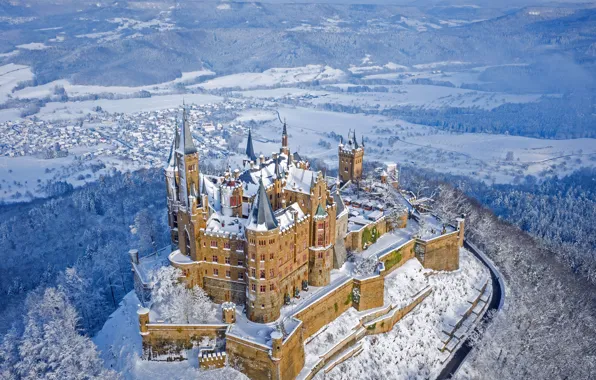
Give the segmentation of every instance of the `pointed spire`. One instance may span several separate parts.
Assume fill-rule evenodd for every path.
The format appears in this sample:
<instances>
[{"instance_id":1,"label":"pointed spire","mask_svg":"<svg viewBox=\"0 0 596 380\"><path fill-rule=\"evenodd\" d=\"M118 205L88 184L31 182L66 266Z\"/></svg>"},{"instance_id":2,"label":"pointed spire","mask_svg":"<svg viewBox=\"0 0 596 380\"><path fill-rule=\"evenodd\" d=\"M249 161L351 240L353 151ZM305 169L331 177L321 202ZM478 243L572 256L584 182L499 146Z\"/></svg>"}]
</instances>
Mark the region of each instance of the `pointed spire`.
<instances>
[{"instance_id":1,"label":"pointed spire","mask_svg":"<svg viewBox=\"0 0 596 380\"><path fill-rule=\"evenodd\" d=\"M344 136L340 135L340 138L338 146L343 147L343 137Z\"/></svg>"},{"instance_id":2,"label":"pointed spire","mask_svg":"<svg viewBox=\"0 0 596 380\"><path fill-rule=\"evenodd\" d=\"M287 136L287 126L285 118L284 119L283 127L282 136Z\"/></svg>"},{"instance_id":3,"label":"pointed spire","mask_svg":"<svg viewBox=\"0 0 596 380\"><path fill-rule=\"evenodd\" d=\"M202 183L201 194L208 195L206 185L207 177L206 179L203 175L202 179Z\"/></svg>"},{"instance_id":4,"label":"pointed spire","mask_svg":"<svg viewBox=\"0 0 596 380\"><path fill-rule=\"evenodd\" d=\"M183 105L183 119L182 132L179 139L178 143L177 152L184 154L192 154L197 152L197 149L193 141L191 132L190 131L190 127L187 120L186 107L187 106Z\"/></svg>"},{"instance_id":5,"label":"pointed spire","mask_svg":"<svg viewBox=\"0 0 596 380\"><path fill-rule=\"evenodd\" d=\"M327 212L325 211L321 205L322 204L319 204L315 213L315 217L323 217L327 216Z\"/></svg>"},{"instance_id":6,"label":"pointed spire","mask_svg":"<svg viewBox=\"0 0 596 380\"><path fill-rule=\"evenodd\" d=\"M354 145L355 149L358 149L359 147L356 136L355 131L354 129L353 135Z\"/></svg>"},{"instance_id":7,"label":"pointed spire","mask_svg":"<svg viewBox=\"0 0 596 380\"><path fill-rule=\"evenodd\" d=\"M176 157L175 152L177 145L178 147L180 137L179 134L178 125L178 121L176 120L174 124L175 130L175 135L171 145L169 154L168 159L168 167L173 168L177 167L176 166Z\"/></svg>"},{"instance_id":8,"label":"pointed spire","mask_svg":"<svg viewBox=\"0 0 596 380\"><path fill-rule=\"evenodd\" d=\"M255 154L252 141L251 129L249 129L247 144L246 150L246 154L250 160L256 162L257 160L256 154Z\"/></svg>"},{"instance_id":9,"label":"pointed spire","mask_svg":"<svg viewBox=\"0 0 596 380\"><path fill-rule=\"evenodd\" d=\"M281 178L281 174L280 165L281 157L279 156L275 158L274 161L275 167L274 165L275 172L275 176L277 179Z\"/></svg>"},{"instance_id":10,"label":"pointed spire","mask_svg":"<svg viewBox=\"0 0 596 380\"><path fill-rule=\"evenodd\" d=\"M263 230L261 229L271 230L278 227L278 223L263 184L262 175L259 180L259 188L255 199L252 206L252 209L249 215L249 220L246 228L250 230Z\"/></svg>"},{"instance_id":11,"label":"pointed spire","mask_svg":"<svg viewBox=\"0 0 596 380\"><path fill-rule=\"evenodd\" d=\"M364 136L362 136L361 141L361 145L363 149L365 147L364 142Z\"/></svg>"}]
</instances>

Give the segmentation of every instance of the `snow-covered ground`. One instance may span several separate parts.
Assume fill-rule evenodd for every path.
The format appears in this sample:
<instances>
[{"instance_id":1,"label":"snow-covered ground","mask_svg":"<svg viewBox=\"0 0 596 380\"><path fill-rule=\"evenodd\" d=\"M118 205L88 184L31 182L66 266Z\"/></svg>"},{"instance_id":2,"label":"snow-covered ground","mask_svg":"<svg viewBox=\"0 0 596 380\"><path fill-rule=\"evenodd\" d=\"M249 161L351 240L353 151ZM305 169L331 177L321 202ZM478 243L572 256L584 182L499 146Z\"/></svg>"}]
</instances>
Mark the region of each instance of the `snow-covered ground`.
<instances>
[{"instance_id":1,"label":"snow-covered ground","mask_svg":"<svg viewBox=\"0 0 596 380\"><path fill-rule=\"evenodd\" d=\"M196 87L200 87L206 89L229 88L237 87L245 89L266 86L285 85L289 85L312 82L316 80L322 82L334 82L340 80L345 77L345 72L328 66L318 65L308 65L303 67L285 68L274 68L266 70L261 73L242 73L229 75L216 78L197 85L190 86L191 88Z\"/></svg>"},{"instance_id":2,"label":"snow-covered ground","mask_svg":"<svg viewBox=\"0 0 596 380\"><path fill-rule=\"evenodd\" d=\"M33 79L34 75L28 66L23 65L11 64L0 66L0 104L6 101L14 88L16 87L19 82Z\"/></svg>"},{"instance_id":3,"label":"snow-covered ground","mask_svg":"<svg viewBox=\"0 0 596 380\"><path fill-rule=\"evenodd\" d=\"M119 307L112 315L93 339L99 350L106 367L113 369L121 373L124 379L160 380L164 379L189 380L213 380L217 379L236 380L243 380L248 378L244 375L230 368L224 368L219 370L205 371L198 369L198 351L188 355L189 360L178 362L162 362L142 360L142 341L139 330L137 310L140 303L135 293L131 291L122 301Z\"/></svg>"},{"instance_id":4,"label":"snow-covered ground","mask_svg":"<svg viewBox=\"0 0 596 380\"><path fill-rule=\"evenodd\" d=\"M0 201L7 203L29 201L39 197L45 197L49 195L41 189L48 182L64 181L76 188L95 181L102 175L108 175L114 169L122 172L138 170L143 167L148 167L137 163L120 160L114 157L105 157L82 162L75 159L75 155L79 155L88 152L92 152L103 146L99 146L91 148L74 149L69 156L50 159L45 159L31 156L11 157L0 156ZM100 169L92 170L92 165L102 165Z\"/></svg>"},{"instance_id":5,"label":"snow-covered ground","mask_svg":"<svg viewBox=\"0 0 596 380\"><path fill-rule=\"evenodd\" d=\"M400 106L406 106L430 108L459 107L475 107L487 109L493 109L505 103L524 103L537 101L541 96L540 94L529 94L525 95L485 92L459 88L424 84L384 85L390 92L366 92L354 93L317 90L283 89L244 91L240 93L245 97L256 98L266 98L286 96L303 96L307 94L311 97L305 101L316 106L327 104L338 104L346 106L354 106L366 109L385 109ZM334 85L345 90L356 85L341 83ZM397 74L378 74L378 76L384 77ZM251 88L248 84L240 87ZM445 77L440 80L447 80Z\"/></svg>"},{"instance_id":6,"label":"snow-covered ground","mask_svg":"<svg viewBox=\"0 0 596 380\"><path fill-rule=\"evenodd\" d=\"M164 109L179 107L183 102L200 104L209 103L216 103L222 100L220 96L201 94L177 94L173 95L154 96L150 98L135 98L115 100L104 99L75 102L59 103L49 103L43 107L37 116L44 120L63 120L80 118L89 113L94 114L95 107L99 106L104 110L111 113L131 113Z\"/></svg>"},{"instance_id":7,"label":"snow-covered ground","mask_svg":"<svg viewBox=\"0 0 596 380\"><path fill-rule=\"evenodd\" d=\"M86 85L79 85L71 84L68 80L62 79L36 86L30 87L26 87L13 93L13 98L43 98L54 94L55 87L63 87L68 95L73 97L86 95L111 93L121 95L130 95L142 91L148 91L152 93L162 93L172 91L175 85L196 80L200 78L214 75L215 73L209 70L198 70L196 71L182 73L180 78L170 81L153 85L131 87L127 86L108 86ZM2 71L2 67L0 67L0 76Z\"/></svg>"},{"instance_id":8,"label":"snow-covered ground","mask_svg":"<svg viewBox=\"0 0 596 380\"><path fill-rule=\"evenodd\" d=\"M274 108L288 121L289 142L292 149L307 157L324 159L330 167L337 167L337 142L327 135L332 132L346 136L349 129L355 130L359 139L363 136L368 139L365 159L385 162L410 163L438 171L471 176L488 182L507 183L529 174L536 175L545 170L550 170L560 176L567 174L580 166L596 166L596 139L547 140L517 136L477 133L451 133L424 126L382 116L323 111L310 108L279 105ZM254 142L255 152L268 155L278 149L280 128L276 112L272 109L267 111L253 109L242 112L241 122L270 120L267 124L253 132L258 137ZM396 134L400 139L389 145L388 137ZM320 139L332 145L330 149L317 144ZM283 93L284 89L253 91ZM512 152L512 160L507 160L508 152Z\"/></svg>"},{"instance_id":9,"label":"snow-covered ground","mask_svg":"<svg viewBox=\"0 0 596 380\"><path fill-rule=\"evenodd\" d=\"M409 314L396 324L390 333L368 336L363 339L363 352L339 365L324 376L320 371L316 378L335 379L425 379L435 377L442 368L441 362L445 354L440 352L438 348L441 344L440 336L444 322L453 318L461 308L469 304L466 299L475 292L474 285L488 274L488 269L463 248L460 252L460 270L453 272L440 272L424 278L423 273L428 271L423 269L416 259L412 259L390 275L395 281L386 281L387 292L390 299L405 289L404 281L421 287L426 279L433 290L431 294Z\"/></svg>"}]
</instances>

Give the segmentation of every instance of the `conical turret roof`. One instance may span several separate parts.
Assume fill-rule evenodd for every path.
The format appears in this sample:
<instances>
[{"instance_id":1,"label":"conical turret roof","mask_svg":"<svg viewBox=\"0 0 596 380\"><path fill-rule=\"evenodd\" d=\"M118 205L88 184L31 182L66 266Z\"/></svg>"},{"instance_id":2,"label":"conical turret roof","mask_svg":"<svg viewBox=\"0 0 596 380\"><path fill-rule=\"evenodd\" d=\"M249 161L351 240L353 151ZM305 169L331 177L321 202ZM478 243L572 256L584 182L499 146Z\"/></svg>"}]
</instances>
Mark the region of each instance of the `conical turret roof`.
<instances>
[{"instance_id":1,"label":"conical turret roof","mask_svg":"<svg viewBox=\"0 0 596 380\"><path fill-rule=\"evenodd\" d=\"M186 111L186 107L183 107L183 119L182 132L178 144L178 153L189 154L196 153L197 149L194 144L187 119Z\"/></svg>"},{"instance_id":2,"label":"conical turret roof","mask_svg":"<svg viewBox=\"0 0 596 380\"><path fill-rule=\"evenodd\" d=\"M278 223L263 184L262 177L259 180L259 188L250 213L248 223L246 228L250 230L264 231L274 229L278 227Z\"/></svg>"},{"instance_id":3,"label":"conical turret roof","mask_svg":"<svg viewBox=\"0 0 596 380\"><path fill-rule=\"evenodd\" d=\"M168 164L168 168L176 168L176 158L175 151L179 143L180 135L179 137L178 125L176 121L175 126L175 135L171 145L167 163Z\"/></svg>"},{"instance_id":4,"label":"conical turret roof","mask_svg":"<svg viewBox=\"0 0 596 380\"><path fill-rule=\"evenodd\" d=\"M251 161L256 161L257 159L256 155L254 151L252 140L251 130L249 129L248 137L247 141L246 154Z\"/></svg>"}]
</instances>

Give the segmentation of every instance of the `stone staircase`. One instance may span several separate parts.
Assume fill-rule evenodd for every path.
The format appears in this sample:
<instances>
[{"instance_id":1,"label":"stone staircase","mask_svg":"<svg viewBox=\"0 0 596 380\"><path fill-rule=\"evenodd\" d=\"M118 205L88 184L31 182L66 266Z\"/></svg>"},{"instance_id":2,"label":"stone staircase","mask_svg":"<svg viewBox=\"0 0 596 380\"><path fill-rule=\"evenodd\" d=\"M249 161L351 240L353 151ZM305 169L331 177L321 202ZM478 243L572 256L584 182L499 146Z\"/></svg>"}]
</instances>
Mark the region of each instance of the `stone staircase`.
<instances>
[{"instance_id":1,"label":"stone staircase","mask_svg":"<svg viewBox=\"0 0 596 380\"><path fill-rule=\"evenodd\" d=\"M440 342L438 348L441 352L447 353L442 360L446 361L450 355L456 350L460 343L464 341L467 336L473 329L477 322L487 309L492 291L492 285L490 282L490 277L484 276L474 287L474 292L467 300L468 305L460 310L458 321L445 321L440 337Z\"/></svg>"}]
</instances>

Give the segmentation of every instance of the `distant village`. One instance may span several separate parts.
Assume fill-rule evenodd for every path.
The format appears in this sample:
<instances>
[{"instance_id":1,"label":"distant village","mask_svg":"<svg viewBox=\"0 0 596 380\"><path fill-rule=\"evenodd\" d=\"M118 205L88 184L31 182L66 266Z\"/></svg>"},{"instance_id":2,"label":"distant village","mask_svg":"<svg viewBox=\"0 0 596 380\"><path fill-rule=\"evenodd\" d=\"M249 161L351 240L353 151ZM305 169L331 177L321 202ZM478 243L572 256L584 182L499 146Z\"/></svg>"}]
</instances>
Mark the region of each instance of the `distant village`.
<instances>
[{"instance_id":1,"label":"distant village","mask_svg":"<svg viewBox=\"0 0 596 380\"><path fill-rule=\"evenodd\" d=\"M49 159L73 154L83 160L105 157L112 157L126 160L132 163L162 165L174 133L172 126L180 109L175 108L126 114L104 112L99 108L94 115L89 114L84 120L56 121L47 121L35 118L0 123L0 133L3 137L0 147L0 156L14 157L23 156L33 156ZM216 104L189 105L189 122L196 126L193 137L206 156L212 158L222 158L227 156L230 146L230 136L235 135L244 136L248 128L234 123L217 122L218 117L223 120L222 114L230 115L249 106L242 102L225 102Z\"/></svg>"}]
</instances>

